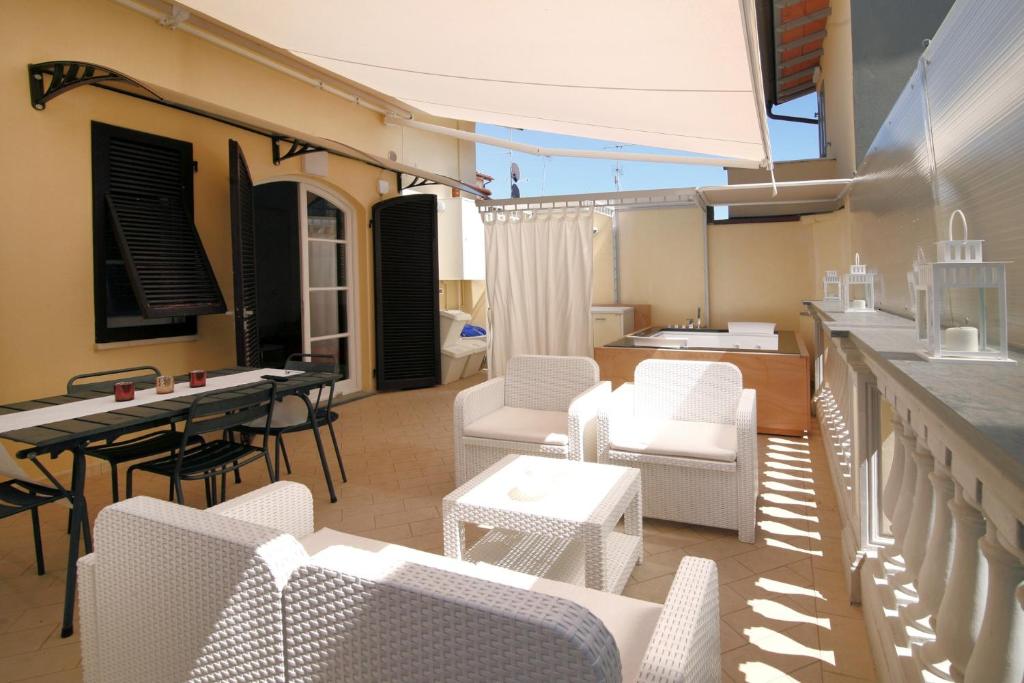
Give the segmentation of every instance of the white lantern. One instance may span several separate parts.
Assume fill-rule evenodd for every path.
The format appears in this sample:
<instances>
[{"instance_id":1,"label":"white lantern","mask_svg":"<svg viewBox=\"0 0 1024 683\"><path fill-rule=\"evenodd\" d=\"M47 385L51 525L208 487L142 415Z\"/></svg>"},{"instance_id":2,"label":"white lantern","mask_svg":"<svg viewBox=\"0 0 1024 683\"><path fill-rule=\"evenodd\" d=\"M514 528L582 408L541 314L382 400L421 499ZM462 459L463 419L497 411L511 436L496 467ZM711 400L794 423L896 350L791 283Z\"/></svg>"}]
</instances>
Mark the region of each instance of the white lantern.
<instances>
[{"instance_id":1,"label":"white lantern","mask_svg":"<svg viewBox=\"0 0 1024 683\"><path fill-rule=\"evenodd\" d=\"M916 322L917 341L922 342L927 342L927 289L924 284L922 270L929 265L923 249L918 247L912 270L907 272L907 280L909 300L910 304L909 308Z\"/></svg>"},{"instance_id":2,"label":"white lantern","mask_svg":"<svg viewBox=\"0 0 1024 683\"><path fill-rule=\"evenodd\" d=\"M926 330L927 351L924 355L929 359L1014 362L1008 358L1006 285L1005 262L984 262L982 256L982 240L969 240L965 215L959 209L950 214L948 239L937 242L938 262L923 265L920 270L921 284L926 290L925 305L918 305L917 324ZM963 225L963 240L953 240L953 222L958 215Z\"/></svg>"},{"instance_id":3,"label":"white lantern","mask_svg":"<svg viewBox=\"0 0 1024 683\"><path fill-rule=\"evenodd\" d=\"M841 281L836 271L832 270L827 270L823 279L823 301L841 301Z\"/></svg>"},{"instance_id":4,"label":"white lantern","mask_svg":"<svg viewBox=\"0 0 1024 683\"><path fill-rule=\"evenodd\" d=\"M855 263L850 266L850 272L843 275L842 297L842 304L845 311L849 313L864 312L874 312L874 275L867 272L866 266L860 263L859 252L855 256Z\"/></svg>"}]
</instances>

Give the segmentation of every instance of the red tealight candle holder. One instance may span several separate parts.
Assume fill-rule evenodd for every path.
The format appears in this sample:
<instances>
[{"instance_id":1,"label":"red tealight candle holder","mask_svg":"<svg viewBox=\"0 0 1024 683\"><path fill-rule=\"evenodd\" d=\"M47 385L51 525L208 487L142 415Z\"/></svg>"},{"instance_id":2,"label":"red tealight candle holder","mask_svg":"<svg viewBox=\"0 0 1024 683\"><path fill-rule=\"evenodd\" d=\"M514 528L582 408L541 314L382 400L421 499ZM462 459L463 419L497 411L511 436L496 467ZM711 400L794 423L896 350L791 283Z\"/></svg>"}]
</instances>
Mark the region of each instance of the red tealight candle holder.
<instances>
[{"instance_id":1,"label":"red tealight candle holder","mask_svg":"<svg viewBox=\"0 0 1024 683\"><path fill-rule=\"evenodd\" d=\"M189 373L189 385L193 388L204 387L206 384L207 374L205 370L194 370Z\"/></svg>"},{"instance_id":2,"label":"red tealight candle holder","mask_svg":"<svg viewBox=\"0 0 1024 683\"><path fill-rule=\"evenodd\" d=\"M114 395L117 402L129 401L135 399L135 386L133 382L127 381L129 382L118 382L114 384Z\"/></svg>"}]
</instances>

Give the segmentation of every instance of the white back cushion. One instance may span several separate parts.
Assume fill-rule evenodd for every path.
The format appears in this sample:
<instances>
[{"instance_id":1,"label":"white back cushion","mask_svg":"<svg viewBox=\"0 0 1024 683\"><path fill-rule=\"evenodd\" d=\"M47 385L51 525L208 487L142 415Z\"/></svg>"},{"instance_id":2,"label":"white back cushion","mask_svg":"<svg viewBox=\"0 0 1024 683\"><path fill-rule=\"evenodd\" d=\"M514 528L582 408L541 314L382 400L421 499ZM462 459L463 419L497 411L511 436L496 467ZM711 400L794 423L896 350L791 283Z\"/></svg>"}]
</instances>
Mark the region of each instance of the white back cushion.
<instances>
[{"instance_id":1,"label":"white back cushion","mask_svg":"<svg viewBox=\"0 0 1024 683\"><path fill-rule=\"evenodd\" d=\"M309 557L294 537L257 525L147 497L137 497L106 507L99 513L95 526L95 644L97 671L86 671L89 681L130 682L256 680L285 682L285 675L280 593L289 574Z\"/></svg>"},{"instance_id":2,"label":"white back cushion","mask_svg":"<svg viewBox=\"0 0 1024 683\"><path fill-rule=\"evenodd\" d=\"M638 364L635 371L635 414L641 417L727 424L734 424L742 388L742 375L739 369L732 363L654 359L647 359Z\"/></svg>"},{"instance_id":3,"label":"white back cushion","mask_svg":"<svg viewBox=\"0 0 1024 683\"><path fill-rule=\"evenodd\" d=\"M621 664L616 644L604 624L586 609L570 601L408 561L380 557L376 553L336 545L318 553L310 563L296 570L284 591L285 642L290 681L305 683L324 681L430 681L447 680L470 681L621 681Z\"/></svg>"}]
</instances>

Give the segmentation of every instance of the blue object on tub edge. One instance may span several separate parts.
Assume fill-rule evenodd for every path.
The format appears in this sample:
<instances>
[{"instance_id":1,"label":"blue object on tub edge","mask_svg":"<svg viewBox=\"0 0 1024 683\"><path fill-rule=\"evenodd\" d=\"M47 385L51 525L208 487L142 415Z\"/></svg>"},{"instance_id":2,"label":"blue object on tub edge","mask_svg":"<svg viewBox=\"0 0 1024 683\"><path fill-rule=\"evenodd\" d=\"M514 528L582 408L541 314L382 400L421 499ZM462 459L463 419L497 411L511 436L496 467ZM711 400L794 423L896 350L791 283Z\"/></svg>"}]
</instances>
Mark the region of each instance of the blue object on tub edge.
<instances>
[{"instance_id":1,"label":"blue object on tub edge","mask_svg":"<svg viewBox=\"0 0 1024 683\"><path fill-rule=\"evenodd\" d=\"M460 337L477 337L486 336L486 331L484 328L470 324L465 324Z\"/></svg>"}]
</instances>

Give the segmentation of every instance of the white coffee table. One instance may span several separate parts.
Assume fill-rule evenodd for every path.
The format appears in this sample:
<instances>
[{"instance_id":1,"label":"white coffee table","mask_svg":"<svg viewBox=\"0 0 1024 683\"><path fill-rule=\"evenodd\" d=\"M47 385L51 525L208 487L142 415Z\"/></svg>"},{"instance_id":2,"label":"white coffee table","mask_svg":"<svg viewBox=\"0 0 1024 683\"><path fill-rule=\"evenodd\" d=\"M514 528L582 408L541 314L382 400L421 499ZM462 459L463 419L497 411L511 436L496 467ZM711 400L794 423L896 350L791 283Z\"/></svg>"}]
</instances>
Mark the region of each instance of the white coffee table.
<instances>
[{"instance_id":1,"label":"white coffee table","mask_svg":"<svg viewBox=\"0 0 1024 683\"><path fill-rule=\"evenodd\" d=\"M639 470L633 468L524 455L509 455L443 498L444 547L446 556L493 564L529 574L620 594L634 566L642 560L642 508ZM467 550L464 524L470 523L492 529ZM615 530L620 519L624 520L624 533Z\"/></svg>"}]
</instances>

